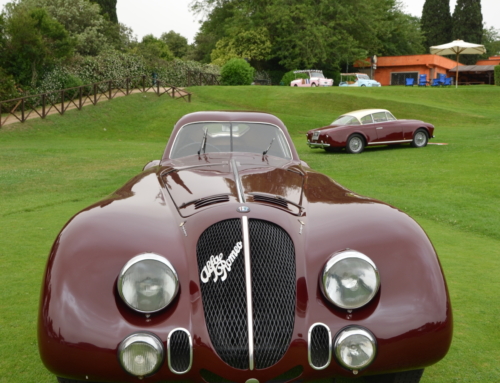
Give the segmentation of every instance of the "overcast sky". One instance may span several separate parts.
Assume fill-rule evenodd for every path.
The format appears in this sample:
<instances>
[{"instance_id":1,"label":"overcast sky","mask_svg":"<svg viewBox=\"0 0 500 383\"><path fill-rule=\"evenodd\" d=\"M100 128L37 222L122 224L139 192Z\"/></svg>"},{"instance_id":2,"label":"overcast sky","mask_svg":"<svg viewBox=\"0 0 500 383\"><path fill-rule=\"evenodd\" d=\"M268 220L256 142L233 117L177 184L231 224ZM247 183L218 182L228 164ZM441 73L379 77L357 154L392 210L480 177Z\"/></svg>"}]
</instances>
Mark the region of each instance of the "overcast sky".
<instances>
[{"instance_id":1,"label":"overcast sky","mask_svg":"<svg viewBox=\"0 0 500 383\"><path fill-rule=\"evenodd\" d=\"M199 28L199 22L189 10L189 4L193 0L117 0L117 11L119 21L132 28L136 36L140 39L147 34L152 34L158 38L164 32L172 30L188 38L189 43L192 43ZM500 0L481 0L482 7L483 19L487 27L494 27L500 30ZM425 0L401 0L405 8L405 12L420 17ZM450 7L452 14L456 3L456 0L450 0ZM1 9L10 0L0 0Z\"/></svg>"}]
</instances>

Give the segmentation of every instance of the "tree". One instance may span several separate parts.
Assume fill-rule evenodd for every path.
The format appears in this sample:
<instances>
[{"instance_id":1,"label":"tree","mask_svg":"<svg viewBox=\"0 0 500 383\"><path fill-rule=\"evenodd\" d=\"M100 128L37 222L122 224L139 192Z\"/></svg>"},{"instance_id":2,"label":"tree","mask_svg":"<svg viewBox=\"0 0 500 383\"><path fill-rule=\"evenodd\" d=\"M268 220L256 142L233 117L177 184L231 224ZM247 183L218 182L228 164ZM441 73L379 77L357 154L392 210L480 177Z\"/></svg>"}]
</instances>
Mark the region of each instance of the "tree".
<instances>
[{"instance_id":1,"label":"tree","mask_svg":"<svg viewBox=\"0 0 500 383\"><path fill-rule=\"evenodd\" d=\"M188 43L187 39L178 33L177 33L172 30L167 33L163 33L160 38L160 39L166 43L170 50L174 55L174 56L178 58L182 58L186 55L188 48Z\"/></svg>"},{"instance_id":2,"label":"tree","mask_svg":"<svg viewBox=\"0 0 500 383\"><path fill-rule=\"evenodd\" d=\"M482 43L486 49L486 53L480 56L480 58L485 59L490 58L488 57L500 55L500 30L493 28L495 27L491 27L483 30Z\"/></svg>"},{"instance_id":3,"label":"tree","mask_svg":"<svg viewBox=\"0 0 500 383\"><path fill-rule=\"evenodd\" d=\"M49 16L46 10L41 8L28 9L11 3L12 7L7 7L8 11L5 26L6 41L5 45L6 57L5 69L12 74L18 83L35 87L40 76L46 71L59 59L70 57L73 53L74 42L70 37L64 26Z\"/></svg>"},{"instance_id":4,"label":"tree","mask_svg":"<svg viewBox=\"0 0 500 383\"><path fill-rule=\"evenodd\" d=\"M154 71L161 67L164 61L170 61L175 58L165 42L157 38L150 34L143 37L141 43L137 43L131 48L130 52L141 56L145 59L147 67Z\"/></svg>"},{"instance_id":5,"label":"tree","mask_svg":"<svg viewBox=\"0 0 500 383\"><path fill-rule=\"evenodd\" d=\"M101 10L101 14L107 16L110 21L114 23L118 23L117 13L116 8L117 0L90 0L90 1L99 5Z\"/></svg>"},{"instance_id":6,"label":"tree","mask_svg":"<svg viewBox=\"0 0 500 383\"><path fill-rule=\"evenodd\" d=\"M221 70L221 80L224 85L250 85L253 80L255 71L246 60L239 58L233 58L224 65Z\"/></svg>"},{"instance_id":7,"label":"tree","mask_svg":"<svg viewBox=\"0 0 500 383\"><path fill-rule=\"evenodd\" d=\"M463 40L467 42L481 44L483 32L483 21L481 9L481 0L457 0L457 1L453 15L453 38ZM460 61L465 64L470 65L474 64L478 60L478 55L460 55Z\"/></svg>"},{"instance_id":8,"label":"tree","mask_svg":"<svg viewBox=\"0 0 500 383\"><path fill-rule=\"evenodd\" d=\"M421 20L422 30L425 35L425 46L428 47L443 44L452 41L452 31L453 25L450 10L449 0L426 0L423 7Z\"/></svg>"},{"instance_id":9,"label":"tree","mask_svg":"<svg viewBox=\"0 0 500 383\"><path fill-rule=\"evenodd\" d=\"M392 14L392 20L390 32L382 41L383 46L380 52L383 55L393 56L400 55L407 55L422 54L428 52L428 48L421 26L420 18L407 14L406 14L399 10L395 10Z\"/></svg>"}]
</instances>

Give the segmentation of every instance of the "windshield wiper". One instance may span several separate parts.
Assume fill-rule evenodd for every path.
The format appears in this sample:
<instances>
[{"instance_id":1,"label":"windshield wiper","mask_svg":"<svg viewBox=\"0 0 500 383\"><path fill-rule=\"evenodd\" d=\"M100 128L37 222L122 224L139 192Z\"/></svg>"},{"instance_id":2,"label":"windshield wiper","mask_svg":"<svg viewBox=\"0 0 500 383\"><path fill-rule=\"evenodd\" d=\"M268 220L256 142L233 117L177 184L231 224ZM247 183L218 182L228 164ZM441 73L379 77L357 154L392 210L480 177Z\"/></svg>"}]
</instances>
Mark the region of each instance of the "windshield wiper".
<instances>
[{"instance_id":1,"label":"windshield wiper","mask_svg":"<svg viewBox=\"0 0 500 383\"><path fill-rule=\"evenodd\" d=\"M198 155L200 155L202 149L203 149L203 153L205 153L207 137L208 128L205 128L205 132L201 143L200 148L198 152Z\"/></svg>"},{"instance_id":2,"label":"windshield wiper","mask_svg":"<svg viewBox=\"0 0 500 383\"><path fill-rule=\"evenodd\" d=\"M275 140L275 138L273 138L271 142L267 148L263 153L263 155L266 155L267 153L270 149L272 145Z\"/></svg>"}]
</instances>

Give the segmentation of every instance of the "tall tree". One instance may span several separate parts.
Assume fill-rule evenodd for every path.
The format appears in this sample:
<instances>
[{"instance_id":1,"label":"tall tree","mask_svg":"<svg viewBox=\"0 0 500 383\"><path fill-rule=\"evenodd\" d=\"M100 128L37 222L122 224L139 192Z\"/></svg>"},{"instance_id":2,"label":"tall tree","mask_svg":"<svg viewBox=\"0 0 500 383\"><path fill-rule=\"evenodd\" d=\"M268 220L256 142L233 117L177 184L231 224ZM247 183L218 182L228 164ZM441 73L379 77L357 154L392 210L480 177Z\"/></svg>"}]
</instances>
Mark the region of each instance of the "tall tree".
<instances>
[{"instance_id":1,"label":"tall tree","mask_svg":"<svg viewBox=\"0 0 500 383\"><path fill-rule=\"evenodd\" d=\"M483 20L481 8L481 0L457 0L457 1L453 15L453 38L463 40L467 42L481 44L483 35ZM460 55L460 61L465 64L472 65L477 61L478 55Z\"/></svg>"},{"instance_id":2,"label":"tall tree","mask_svg":"<svg viewBox=\"0 0 500 383\"><path fill-rule=\"evenodd\" d=\"M186 55L188 47L188 43L187 39L178 33L177 33L172 30L167 33L163 33L160 38L162 40L166 43L170 50L174 55L174 56L178 58L182 58Z\"/></svg>"},{"instance_id":3,"label":"tall tree","mask_svg":"<svg viewBox=\"0 0 500 383\"><path fill-rule=\"evenodd\" d=\"M101 9L101 14L106 15L109 19L111 21L115 23L118 23L117 13L116 8L117 0L91 0L91 2L99 4L99 5Z\"/></svg>"},{"instance_id":4,"label":"tall tree","mask_svg":"<svg viewBox=\"0 0 500 383\"><path fill-rule=\"evenodd\" d=\"M443 44L451 41L453 25L450 10L449 0L426 0L423 7L421 20L422 30L425 36L425 41L424 43L427 48L431 46Z\"/></svg>"}]
</instances>

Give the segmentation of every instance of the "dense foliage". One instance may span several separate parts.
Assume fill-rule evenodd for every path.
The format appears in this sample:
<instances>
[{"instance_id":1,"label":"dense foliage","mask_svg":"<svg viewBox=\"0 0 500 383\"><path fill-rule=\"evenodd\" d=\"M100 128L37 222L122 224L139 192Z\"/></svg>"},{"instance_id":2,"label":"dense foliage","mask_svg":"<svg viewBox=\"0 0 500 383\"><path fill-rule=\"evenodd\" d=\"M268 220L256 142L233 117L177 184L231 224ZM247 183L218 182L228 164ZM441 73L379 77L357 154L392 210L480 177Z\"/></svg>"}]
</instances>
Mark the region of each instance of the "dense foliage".
<instances>
[{"instance_id":1,"label":"dense foliage","mask_svg":"<svg viewBox=\"0 0 500 383\"><path fill-rule=\"evenodd\" d=\"M307 74L305 73L294 73L294 70L293 70L284 74L280 82L281 85L290 86L291 81L292 81L298 78L304 78L304 79L308 78Z\"/></svg>"},{"instance_id":2,"label":"dense foliage","mask_svg":"<svg viewBox=\"0 0 500 383\"><path fill-rule=\"evenodd\" d=\"M423 7L421 20L422 30L425 36L425 45L429 47L432 46L448 43L452 40L452 27L453 27L451 14L449 0L426 0Z\"/></svg>"},{"instance_id":3,"label":"dense foliage","mask_svg":"<svg viewBox=\"0 0 500 383\"><path fill-rule=\"evenodd\" d=\"M253 82L255 71L246 60L238 58L232 58L222 67L221 72L221 80L224 85L249 85Z\"/></svg>"},{"instance_id":4,"label":"dense foliage","mask_svg":"<svg viewBox=\"0 0 500 383\"><path fill-rule=\"evenodd\" d=\"M117 0L89 0L92 2L99 4L99 5L101 9L101 14L107 16L109 20L115 23L118 23L118 20L116 8Z\"/></svg>"},{"instance_id":5,"label":"dense foliage","mask_svg":"<svg viewBox=\"0 0 500 383\"><path fill-rule=\"evenodd\" d=\"M174 56L178 58L182 58L186 56L188 49L188 42L186 38L172 30L167 33L163 33L160 38L164 42L165 42L168 47Z\"/></svg>"},{"instance_id":6,"label":"dense foliage","mask_svg":"<svg viewBox=\"0 0 500 383\"><path fill-rule=\"evenodd\" d=\"M483 28L483 21L481 9L481 0L457 0L457 1L453 15L453 39L460 39L472 43L482 44ZM460 61L465 64L470 65L474 65L478 58L478 55L460 55Z\"/></svg>"},{"instance_id":7,"label":"dense foliage","mask_svg":"<svg viewBox=\"0 0 500 383\"><path fill-rule=\"evenodd\" d=\"M494 69L494 77L495 85L500 86L500 65L496 65Z\"/></svg>"},{"instance_id":8,"label":"dense foliage","mask_svg":"<svg viewBox=\"0 0 500 383\"><path fill-rule=\"evenodd\" d=\"M267 69L316 67L320 69L335 68L341 63L349 62L375 54L386 55L423 53L423 36L417 19L403 13L396 0L254 0L241 1L235 0L197 0L192 3L193 11L207 15L195 40L199 60L226 60L232 57L248 58L254 67Z\"/></svg>"}]
</instances>

